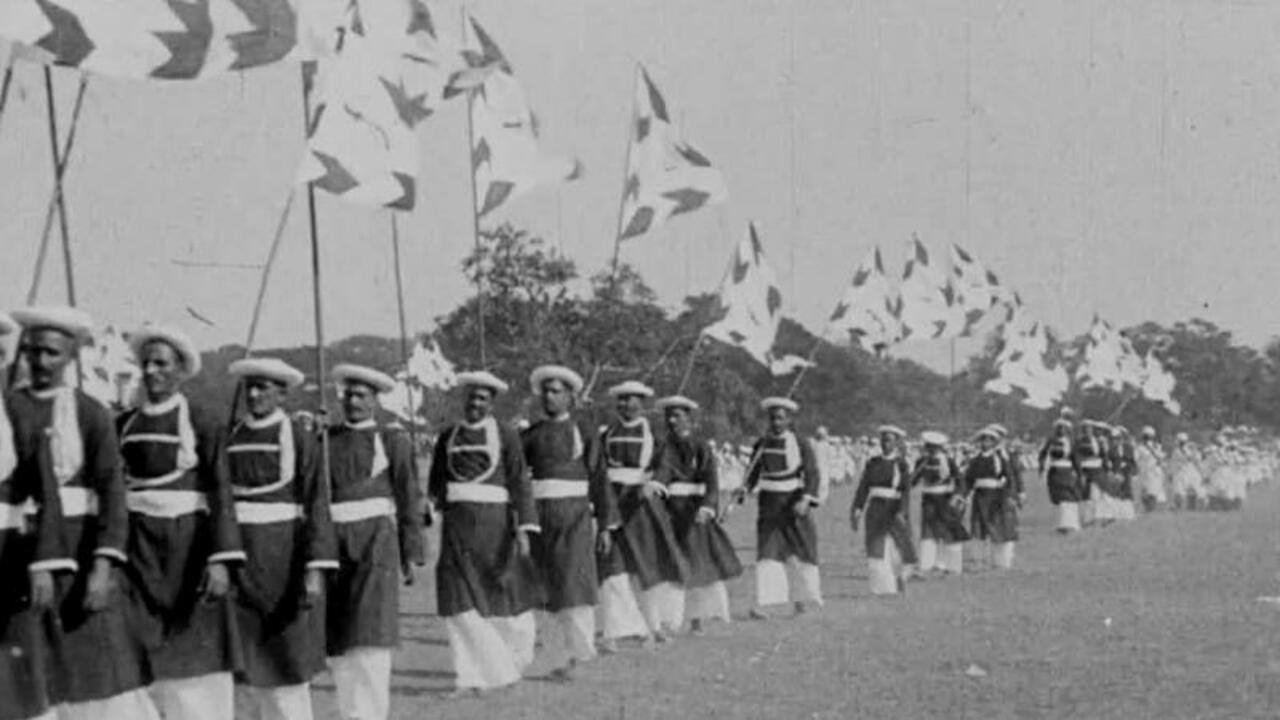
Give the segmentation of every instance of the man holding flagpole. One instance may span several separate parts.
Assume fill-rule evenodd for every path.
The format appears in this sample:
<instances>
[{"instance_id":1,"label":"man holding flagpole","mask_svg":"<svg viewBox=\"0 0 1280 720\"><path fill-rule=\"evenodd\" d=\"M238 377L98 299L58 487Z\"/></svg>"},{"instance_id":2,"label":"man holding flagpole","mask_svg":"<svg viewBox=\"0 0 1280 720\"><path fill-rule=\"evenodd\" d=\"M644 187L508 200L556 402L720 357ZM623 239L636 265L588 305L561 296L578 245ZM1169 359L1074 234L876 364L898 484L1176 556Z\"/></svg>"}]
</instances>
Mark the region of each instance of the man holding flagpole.
<instances>
[{"instance_id":1,"label":"man holding flagpole","mask_svg":"<svg viewBox=\"0 0 1280 720\"><path fill-rule=\"evenodd\" d=\"M901 442L907 433L894 425L884 425L879 428L881 454L870 459L865 466L851 509L851 524L856 533L865 513L864 535L870 588L872 595L894 595L905 590L905 581L917 559L907 519L909 465L902 453Z\"/></svg>"}]
</instances>

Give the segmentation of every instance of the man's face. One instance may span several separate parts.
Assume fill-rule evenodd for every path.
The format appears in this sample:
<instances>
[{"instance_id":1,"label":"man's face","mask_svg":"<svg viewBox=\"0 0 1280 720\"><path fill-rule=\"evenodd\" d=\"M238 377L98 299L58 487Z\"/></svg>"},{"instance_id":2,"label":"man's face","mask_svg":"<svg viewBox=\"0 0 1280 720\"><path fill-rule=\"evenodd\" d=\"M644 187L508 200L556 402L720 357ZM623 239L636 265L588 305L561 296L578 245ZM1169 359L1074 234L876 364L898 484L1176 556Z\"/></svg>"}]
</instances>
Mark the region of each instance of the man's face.
<instances>
[{"instance_id":1,"label":"man's face","mask_svg":"<svg viewBox=\"0 0 1280 720\"><path fill-rule=\"evenodd\" d=\"M246 402L250 415L259 419L267 417L278 409L283 402L285 391L284 387L276 382L266 378L256 377L249 377L245 381Z\"/></svg>"},{"instance_id":2,"label":"man's face","mask_svg":"<svg viewBox=\"0 0 1280 720\"><path fill-rule=\"evenodd\" d=\"M39 329L28 332L22 350L30 367L32 387L37 390L43 390L62 385L65 369L74 358L75 344L73 338L60 331L49 329Z\"/></svg>"},{"instance_id":3,"label":"man's face","mask_svg":"<svg viewBox=\"0 0 1280 720\"><path fill-rule=\"evenodd\" d=\"M642 398L636 395L622 395L617 398L616 407L618 414L623 420L628 422L633 421L641 415L643 409Z\"/></svg>"},{"instance_id":4,"label":"man's face","mask_svg":"<svg viewBox=\"0 0 1280 720\"><path fill-rule=\"evenodd\" d=\"M170 344L160 341L153 341L144 345L140 354L139 362L141 366L144 386L148 399L154 402L167 398L176 391L179 383L182 364L179 354Z\"/></svg>"},{"instance_id":5,"label":"man's face","mask_svg":"<svg viewBox=\"0 0 1280 720\"><path fill-rule=\"evenodd\" d=\"M996 445L996 440L992 437L988 435L984 435L980 437L978 442L979 446L983 452L990 452Z\"/></svg>"},{"instance_id":6,"label":"man's face","mask_svg":"<svg viewBox=\"0 0 1280 720\"><path fill-rule=\"evenodd\" d=\"M896 452L898 439L896 434L894 433L885 432L880 434L880 444L883 452L887 454Z\"/></svg>"},{"instance_id":7,"label":"man's face","mask_svg":"<svg viewBox=\"0 0 1280 720\"><path fill-rule=\"evenodd\" d=\"M558 417L568 412L572 404L572 394L568 385L559 379L550 379L542 382L540 397L544 413L550 417Z\"/></svg>"},{"instance_id":8,"label":"man's face","mask_svg":"<svg viewBox=\"0 0 1280 720\"><path fill-rule=\"evenodd\" d=\"M775 407L770 409L768 414L769 428L775 434L781 434L787 431L791 428L792 422L791 412L785 408Z\"/></svg>"},{"instance_id":9,"label":"man's face","mask_svg":"<svg viewBox=\"0 0 1280 720\"><path fill-rule=\"evenodd\" d=\"M373 388L362 383L349 382L344 384L342 395L342 406L347 421L351 423L358 423L372 418L377 407L377 393Z\"/></svg>"},{"instance_id":10,"label":"man's face","mask_svg":"<svg viewBox=\"0 0 1280 720\"><path fill-rule=\"evenodd\" d=\"M691 434L692 426L692 422L690 414L687 409L679 407L669 407L665 413L665 417L668 427L672 433L679 437L687 437Z\"/></svg>"},{"instance_id":11,"label":"man's face","mask_svg":"<svg viewBox=\"0 0 1280 720\"><path fill-rule=\"evenodd\" d=\"M486 387L474 386L468 386L464 402L464 416L467 422L475 424L490 415L493 399L493 391Z\"/></svg>"}]
</instances>

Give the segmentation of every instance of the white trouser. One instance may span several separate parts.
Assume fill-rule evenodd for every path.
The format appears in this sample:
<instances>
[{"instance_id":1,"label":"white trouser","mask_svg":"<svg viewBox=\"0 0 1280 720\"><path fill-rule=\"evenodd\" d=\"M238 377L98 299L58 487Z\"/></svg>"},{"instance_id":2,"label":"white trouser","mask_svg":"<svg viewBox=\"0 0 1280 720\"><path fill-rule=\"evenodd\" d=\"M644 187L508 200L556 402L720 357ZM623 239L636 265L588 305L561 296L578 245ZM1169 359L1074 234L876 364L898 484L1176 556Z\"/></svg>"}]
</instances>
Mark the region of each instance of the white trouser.
<instances>
[{"instance_id":1,"label":"white trouser","mask_svg":"<svg viewBox=\"0 0 1280 720\"><path fill-rule=\"evenodd\" d=\"M1081 529L1081 524L1079 504L1071 502L1063 502L1058 505L1058 521L1057 525L1058 529L1075 530L1077 531Z\"/></svg>"},{"instance_id":2,"label":"white trouser","mask_svg":"<svg viewBox=\"0 0 1280 720\"><path fill-rule=\"evenodd\" d=\"M445 625L448 635L458 688L471 688L492 689L514 684L520 680L522 668L517 659L517 649L512 647L497 626L473 609L458 615L445 618Z\"/></svg>"},{"instance_id":3,"label":"white trouser","mask_svg":"<svg viewBox=\"0 0 1280 720\"><path fill-rule=\"evenodd\" d=\"M662 582L641 593L640 602L645 621L652 632L658 632L665 629L671 632L678 632L684 623L684 588L676 583Z\"/></svg>"},{"instance_id":4,"label":"white trouser","mask_svg":"<svg viewBox=\"0 0 1280 720\"><path fill-rule=\"evenodd\" d=\"M106 699L59 705L56 709L57 720L160 720L160 715L150 696L144 689L136 689ZM37 720L54 720L55 711L51 710Z\"/></svg>"},{"instance_id":5,"label":"white trouser","mask_svg":"<svg viewBox=\"0 0 1280 720\"><path fill-rule=\"evenodd\" d=\"M920 540L919 553L919 569L923 572L929 571L935 569L942 569L942 564L939 560L938 555L938 543L935 539L929 538L923 538Z\"/></svg>"},{"instance_id":6,"label":"white trouser","mask_svg":"<svg viewBox=\"0 0 1280 720\"><path fill-rule=\"evenodd\" d=\"M596 653L594 645L595 625L594 609L590 606L579 606L558 611L545 618L543 625L545 631L543 649L552 668L564 668L572 661L584 662L593 659Z\"/></svg>"},{"instance_id":7,"label":"white trouser","mask_svg":"<svg viewBox=\"0 0 1280 720\"><path fill-rule=\"evenodd\" d=\"M294 685L271 687L257 687L244 685L238 686L237 691L251 710L249 717L255 720L312 720L313 712L309 682Z\"/></svg>"},{"instance_id":8,"label":"white trouser","mask_svg":"<svg viewBox=\"0 0 1280 720\"><path fill-rule=\"evenodd\" d=\"M532 664L535 655L536 633L536 623L533 611L529 610L512 617L492 618L488 620L497 630L510 650L517 668L522 672Z\"/></svg>"},{"instance_id":9,"label":"white trouser","mask_svg":"<svg viewBox=\"0 0 1280 720\"><path fill-rule=\"evenodd\" d=\"M390 706L390 686L392 662L392 648L372 647L361 647L350 650L339 656L329 658L328 663L334 678L339 718L343 720L387 720Z\"/></svg>"},{"instance_id":10,"label":"white trouser","mask_svg":"<svg viewBox=\"0 0 1280 720\"><path fill-rule=\"evenodd\" d=\"M691 620L703 620L720 619L726 622L730 622L729 599L726 584L722 581L717 581L712 584L700 587L688 588L685 593L685 604L684 615Z\"/></svg>"},{"instance_id":11,"label":"white trouser","mask_svg":"<svg viewBox=\"0 0 1280 720\"><path fill-rule=\"evenodd\" d=\"M150 686L151 696L161 716L168 720L234 720L235 697L233 676L229 671L182 679L157 681Z\"/></svg>"},{"instance_id":12,"label":"white trouser","mask_svg":"<svg viewBox=\"0 0 1280 720\"><path fill-rule=\"evenodd\" d=\"M781 604L788 602L811 602L819 605L823 603L821 591L819 570L817 566L801 562L791 557L786 564L776 560L758 560L755 567L756 587L756 603L758 607Z\"/></svg>"},{"instance_id":13,"label":"white trouser","mask_svg":"<svg viewBox=\"0 0 1280 720\"><path fill-rule=\"evenodd\" d=\"M868 576L871 595L892 595L898 593L898 586L897 569L900 564L900 559L895 542L886 539L884 556L880 558L868 557Z\"/></svg>"},{"instance_id":14,"label":"white trouser","mask_svg":"<svg viewBox=\"0 0 1280 720\"><path fill-rule=\"evenodd\" d=\"M619 573L605 579L600 585L599 621L603 631L603 638L611 640L627 637L645 637L651 632L645 617L641 612L629 575L625 573Z\"/></svg>"},{"instance_id":15,"label":"white trouser","mask_svg":"<svg viewBox=\"0 0 1280 720\"><path fill-rule=\"evenodd\" d=\"M942 545L938 565L941 569L949 573L958 575L963 573L963 565L964 543L947 543Z\"/></svg>"},{"instance_id":16,"label":"white trouser","mask_svg":"<svg viewBox=\"0 0 1280 720\"><path fill-rule=\"evenodd\" d=\"M1015 542L992 543L991 553L993 565L998 568L1003 569L1008 569L1012 568L1014 557L1014 552Z\"/></svg>"}]
</instances>

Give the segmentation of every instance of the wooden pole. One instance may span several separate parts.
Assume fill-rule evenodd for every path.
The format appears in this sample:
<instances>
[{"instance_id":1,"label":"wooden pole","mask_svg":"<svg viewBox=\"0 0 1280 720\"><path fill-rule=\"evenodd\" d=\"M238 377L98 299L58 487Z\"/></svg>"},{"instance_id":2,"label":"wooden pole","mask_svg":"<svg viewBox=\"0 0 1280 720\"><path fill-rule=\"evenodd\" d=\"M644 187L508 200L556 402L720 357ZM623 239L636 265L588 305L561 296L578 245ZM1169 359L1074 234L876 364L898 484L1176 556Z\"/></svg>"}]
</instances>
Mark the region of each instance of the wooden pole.
<instances>
[{"instance_id":1,"label":"wooden pole","mask_svg":"<svg viewBox=\"0 0 1280 720\"><path fill-rule=\"evenodd\" d=\"M400 338L401 358L407 372L410 357L403 285L400 240L396 211L391 210L391 232ZM417 419L411 387L407 395L409 422L408 430L413 451L411 460L415 479L417 478L417 457L418 449Z\"/></svg>"},{"instance_id":2,"label":"wooden pole","mask_svg":"<svg viewBox=\"0 0 1280 720\"><path fill-rule=\"evenodd\" d=\"M701 332L696 339L692 349L683 375L679 385L676 390L675 394L679 395L683 393L687 384L690 380L696 359L704 343L705 337Z\"/></svg>"},{"instance_id":3,"label":"wooden pole","mask_svg":"<svg viewBox=\"0 0 1280 720\"><path fill-rule=\"evenodd\" d=\"M66 289L69 305L76 306L76 295L73 265L69 234L69 226L63 192L62 177L59 172L61 161L56 115L56 104L52 76L52 68L45 66L44 75L48 113L48 122L50 145L55 175L55 193L62 244Z\"/></svg>"},{"instance_id":4,"label":"wooden pole","mask_svg":"<svg viewBox=\"0 0 1280 720\"><path fill-rule=\"evenodd\" d=\"M11 89L14 72L14 61L11 59L5 71L2 82L0 80L0 120L3 120L3 113L6 108Z\"/></svg>"},{"instance_id":5,"label":"wooden pole","mask_svg":"<svg viewBox=\"0 0 1280 720\"><path fill-rule=\"evenodd\" d=\"M475 135L473 113L476 89L469 89L466 94L467 102L468 156L471 164L470 173L471 208L474 250L477 260L480 260L482 247L480 230L478 196L475 161ZM483 266L478 261L476 271L478 348L481 369L487 368L487 345L486 334L487 296ZM464 43L470 36L468 29L468 14L464 3L460 10Z\"/></svg>"},{"instance_id":6,"label":"wooden pole","mask_svg":"<svg viewBox=\"0 0 1280 720\"><path fill-rule=\"evenodd\" d=\"M62 217L62 229L65 253L68 244L62 181L69 165L70 154L73 149L88 82L87 76L82 76L73 109L72 117L67 136L59 153L57 136L56 111L52 93L52 78L49 69L45 68L46 89L48 97L48 109L54 167L54 188L47 204L41 238L31 282L25 301L29 306L36 302L42 282L44 266L47 259L55 213Z\"/></svg>"},{"instance_id":7,"label":"wooden pole","mask_svg":"<svg viewBox=\"0 0 1280 720\"><path fill-rule=\"evenodd\" d=\"M308 181L307 188L308 213L312 266L312 283L315 337L315 357L319 398L319 415L322 427L320 435L321 445L321 477L324 488L330 487L331 479L328 426L329 422L325 385L327 380L323 318L321 265L314 183ZM311 88L310 69L306 63L302 67L303 105L305 120L304 126L309 137L312 119L310 94Z\"/></svg>"},{"instance_id":8,"label":"wooden pole","mask_svg":"<svg viewBox=\"0 0 1280 720\"><path fill-rule=\"evenodd\" d=\"M643 80L643 67L636 62L635 71L635 84L633 88L632 101L626 124L627 129L622 166L622 193L618 207L615 236L615 245L611 263L610 278L611 289L615 289L620 262L620 257L622 240L624 213L628 188L630 154L635 123L636 105L635 98L638 92L639 83Z\"/></svg>"},{"instance_id":9,"label":"wooden pole","mask_svg":"<svg viewBox=\"0 0 1280 720\"><path fill-rule=\"evenodd\" d=\"M824 340L823 340L826 330L816 338L812 347L806 358L806 364L801 367L786 396L793 399L808 369L815 361L819 350Z\"/></svg>"}]
</instances>

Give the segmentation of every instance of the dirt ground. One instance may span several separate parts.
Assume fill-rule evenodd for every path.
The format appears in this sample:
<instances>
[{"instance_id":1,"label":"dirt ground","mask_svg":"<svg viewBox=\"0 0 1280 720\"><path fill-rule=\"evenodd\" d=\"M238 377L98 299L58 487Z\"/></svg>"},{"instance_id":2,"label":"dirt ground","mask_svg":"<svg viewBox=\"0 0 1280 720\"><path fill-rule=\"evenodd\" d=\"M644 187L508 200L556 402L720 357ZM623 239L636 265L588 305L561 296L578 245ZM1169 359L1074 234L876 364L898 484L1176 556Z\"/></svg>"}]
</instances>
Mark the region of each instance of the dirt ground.
<instances>
[{"instance_id":1,"label":"dirt ground","mask_svg":"<svg viewBox=\"0 0 1280 720\"><path fill-rule=\"evenodd\" d=\"M699 638L684 637L653 652L633 648L583 667L570 685L555 685L539 678L547 669L536 663L525 683L479 699L445 700L453 680L443 626L435 616L430 569L424 569L406 597L402 647L395 660L393 718L571 718L621 720L688 718L895 718L1088 718L1232 718L1280 718L1280 606L1257 601L1260 596L1279 595L1280 492L1273 486L1254 489L1244 513L1156 514L1063 539L1053 532L1053 513L1041 486L1035 486L1024 518L1015 570L1001 574L990 571L910 584L906 598L869 598L861 543L846 525L851 488L837 488L819 516L825 608L803 617L756 622L742 618L751 596L750 572L730 587L736 620ZM732 516L729 527L745 562L752 561L754 507L747 505ZM319 718L335 718L331 680L324 676L315 690Z\"/></svg>"}]
</instances>

